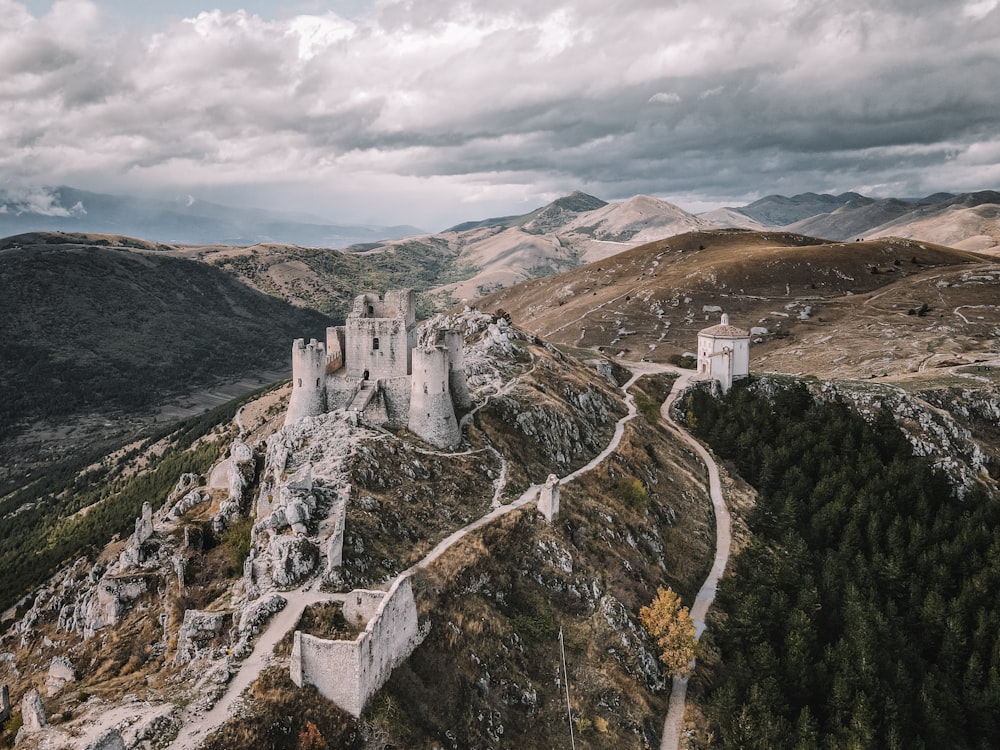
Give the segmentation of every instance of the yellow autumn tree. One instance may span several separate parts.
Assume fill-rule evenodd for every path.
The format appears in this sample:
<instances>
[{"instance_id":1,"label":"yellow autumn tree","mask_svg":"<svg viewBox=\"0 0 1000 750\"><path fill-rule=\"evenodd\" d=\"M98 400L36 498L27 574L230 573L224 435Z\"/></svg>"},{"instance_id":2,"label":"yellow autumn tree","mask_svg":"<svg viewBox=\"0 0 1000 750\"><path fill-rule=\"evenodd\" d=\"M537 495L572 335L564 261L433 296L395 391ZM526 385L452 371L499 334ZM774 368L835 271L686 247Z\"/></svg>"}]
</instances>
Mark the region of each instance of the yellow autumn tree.
<instances>
[{"instance_id":1,"label":"yellow autumn tree","mask_svg":"<svg viewBox=\"0 0 1000 750\"><path fill-rule=\"evenodd\" d=\"M680 676L688 676L691 671L691 663L697 655L697 641L695 637L695 626L687 607L682 606L680 596L668 588L658 587L657 595L649 605L641 608L639 615L640 621L659 649L659 659L669 673Z\"/></svg>"}]
</instances>

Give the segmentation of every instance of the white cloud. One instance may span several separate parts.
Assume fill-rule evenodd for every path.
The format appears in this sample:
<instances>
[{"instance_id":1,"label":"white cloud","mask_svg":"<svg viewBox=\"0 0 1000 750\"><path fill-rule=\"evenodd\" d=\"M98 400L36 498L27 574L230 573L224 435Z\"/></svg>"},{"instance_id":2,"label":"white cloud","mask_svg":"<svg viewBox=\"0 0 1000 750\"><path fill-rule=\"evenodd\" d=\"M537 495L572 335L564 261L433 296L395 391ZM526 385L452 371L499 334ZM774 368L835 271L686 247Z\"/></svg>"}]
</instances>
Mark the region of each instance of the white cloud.
<instances>
[{"instance_id":1,"label":"white cloud","mask_svg":"<svg viewBox=\"0 0 1000 750\"><path fill-rule=\"evenodd\" d=\"M998 0L974 0L976 1L966 3L963 7L962 11L963 15L972 19L978 20L983 18L994 10L998 4Z\"/></svg>"},{"instance_id":2,"label":"white cloud","mask_svg":"<svg viewBox=\"0 0 1000 750\"><path fill-rule=\"evenodd\" d=\"M959 178L941 143L968 155L961 164L989 177L974 145L1000 140L1000 94L994 85L1000 20L995 0L966 3L960 13L929 0L827 3L768 0L746 6L721 0L637 1L615 6L596 0L543 4L503 0L487 5L441 0L417 4L387 0L348 20L333 13L266 18L247 12L208 11L162 25L150 34L112 26L97 2L60 0L42 17L33 17L19 2L0 0L0 169L9 180L90 187L152 189L248 197L253 191L343 220L336 203L379 214L384 221L462 220L460 212L584 188L610 200L634 192L669 196L672 191L707 201L722 196L821 188L817 183L884 184ZM423 190L419 200L405 198L408 190Z\"/></svg>"},{"instance_id":3,"label":"white cloud","mask_svg":"<svg viewBox=\"0 0 1000 750\"><path fill-rule=\"evenodd\" d=\"M54 193L51 189L38 187L15 187L0 190L0 201L3 201L3 213L18 214L34 214L42 216L61 217L67 217L78 211L77 206L69 210L62 206L58 195ZM79 209L83 208L81 203Z\"/></svg>"},{"instance_id":4,"label":"white cloud","mask_svg":"<svg viewBox=\"0 0 1000 750\"><path fill-rule=\"evenodd\" d=\"M675 92L658 92L648 99L648 103L655 104L659 103L664 104L675 104L681 102L681 96Z\"/></svg>"}]
</instances>

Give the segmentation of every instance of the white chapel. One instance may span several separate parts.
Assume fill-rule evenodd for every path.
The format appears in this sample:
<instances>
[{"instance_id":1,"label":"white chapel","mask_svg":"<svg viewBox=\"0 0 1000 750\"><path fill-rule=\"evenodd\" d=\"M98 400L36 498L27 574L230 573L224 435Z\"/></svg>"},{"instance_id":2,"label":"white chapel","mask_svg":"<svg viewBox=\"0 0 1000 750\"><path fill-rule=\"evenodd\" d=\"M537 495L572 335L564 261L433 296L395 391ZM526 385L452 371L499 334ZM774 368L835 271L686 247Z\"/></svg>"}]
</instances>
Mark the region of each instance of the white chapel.
<instances>
[{"instance_id":1,"label":"white chapel","mask_svg":"<svg viewBox=\"0 0 1000 750\"><path fill-rule=\"evenodd\" d=\"M701 330L698 335L697 358L697 370L700 377L718 380L723 392L728 392L734 380L747 377L749 373L749 332L731 325L727 314L722 314L720 324Z\"/></svg>"}]
</instances>

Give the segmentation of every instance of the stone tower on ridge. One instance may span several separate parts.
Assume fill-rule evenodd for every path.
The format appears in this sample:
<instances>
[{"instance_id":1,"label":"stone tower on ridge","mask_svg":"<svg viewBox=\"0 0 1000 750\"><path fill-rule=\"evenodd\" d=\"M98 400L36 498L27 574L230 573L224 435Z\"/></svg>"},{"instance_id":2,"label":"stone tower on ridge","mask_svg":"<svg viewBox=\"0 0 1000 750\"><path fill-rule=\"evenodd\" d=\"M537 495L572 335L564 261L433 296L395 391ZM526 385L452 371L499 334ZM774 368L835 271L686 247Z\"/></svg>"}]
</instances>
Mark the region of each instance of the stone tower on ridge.
<instances>
[{"instance_id":1,"label":"stone tower on ridge","mask_svg":"<svg viewBox=\"0 0 1000 750\"><path fill-rule=\"evenodd\" d=\"M358 296L344 326L327 328L326 345L311 341L308 346L298 339L293 346L293 393L285 423L290 424L303 416L343 409L370 424L407 428L426 441L438 447L452 447L462 440L454 408L469 409L471 405L464 368L463 337L459 331L431 329L418 332L415 315L415 294L411 289L388 292L384 295L364 294Z\"/></svg>"},{"instance_id":2,"label":"stone tower on ridge","mask_svg":"<svg viewBox=\"0 0 1000 750\"><path fill-rule=\"evenodd\" d=\"M326 375L327 355L325 345L312 338L307 345L303 339L296 339L292 346L292 391L286 416L286 425L303 417L319 415L326 411Z\"/></svg>"}]
</instances>

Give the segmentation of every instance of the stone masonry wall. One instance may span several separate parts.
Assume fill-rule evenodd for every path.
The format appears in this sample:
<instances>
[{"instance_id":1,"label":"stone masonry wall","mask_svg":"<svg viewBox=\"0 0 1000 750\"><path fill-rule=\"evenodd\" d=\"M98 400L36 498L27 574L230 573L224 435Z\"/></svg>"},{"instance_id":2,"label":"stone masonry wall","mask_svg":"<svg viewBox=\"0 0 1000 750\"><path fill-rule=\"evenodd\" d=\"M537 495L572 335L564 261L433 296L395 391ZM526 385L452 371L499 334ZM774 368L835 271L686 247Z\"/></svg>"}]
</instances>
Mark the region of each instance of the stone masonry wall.
<instances>
[{"instance_id":1,"label":"stone masonry wall","mask_svg":"<svg viewBox=\"0 0 1000 750\"><path fill-rule=\"evenodd\" d=\"M359 590L350 593L344 606L345 618L354 623L359 616L370 615L365 630L353 641L335 641L318 638L296 631L290 663L291 678L296 685L312 684L327 698L354 716L360 716L368 699L385 683L394 668L403 662L422 640L418 625L417 612L409 577L400 577L387 592Z\"/></svg>"}]
</instances>

